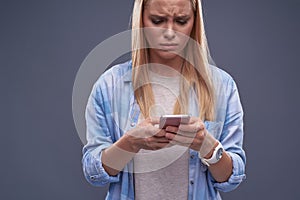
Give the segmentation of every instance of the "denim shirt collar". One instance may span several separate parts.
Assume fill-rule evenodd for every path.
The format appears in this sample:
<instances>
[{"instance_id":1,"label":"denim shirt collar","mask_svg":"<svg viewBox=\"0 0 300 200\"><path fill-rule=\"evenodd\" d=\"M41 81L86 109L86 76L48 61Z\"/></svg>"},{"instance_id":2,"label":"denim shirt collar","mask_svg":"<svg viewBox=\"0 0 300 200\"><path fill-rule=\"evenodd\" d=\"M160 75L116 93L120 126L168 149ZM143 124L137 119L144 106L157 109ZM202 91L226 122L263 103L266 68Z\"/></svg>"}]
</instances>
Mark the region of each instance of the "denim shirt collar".
<instances>
[{"instance_id":1,"label":"denim shirt collar","mask_svg":"<svg viewBox=\"0 0 300 200\"><path fill-rule=\"evenodd\" d=\"M125 75L124 73L123 81L126 82L132 82L132 60L131 60L129 61L128 62L129 66L129 70Z\"/></svg>"}]
</instances>

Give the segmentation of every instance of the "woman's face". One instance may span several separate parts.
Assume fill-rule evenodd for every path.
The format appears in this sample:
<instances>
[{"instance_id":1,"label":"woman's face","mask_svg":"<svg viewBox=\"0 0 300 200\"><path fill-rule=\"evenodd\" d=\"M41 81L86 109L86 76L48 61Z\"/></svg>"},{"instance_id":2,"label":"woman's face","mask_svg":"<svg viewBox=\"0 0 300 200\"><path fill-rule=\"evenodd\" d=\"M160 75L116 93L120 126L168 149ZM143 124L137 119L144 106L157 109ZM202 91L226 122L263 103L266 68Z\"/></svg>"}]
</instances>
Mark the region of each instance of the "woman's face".
<instances>
[{"instance_id":1,"label":"woman's face","mask_svg":"<svg viewBox=\"0 0 300 200\"><path fill-rule=\"evenodd\" d=\"M143 24L145 28L152 28L150 29L145 29L145 36L149 46L151 47L150 52L151 56L161 60L167 59L172 59L177 56L174 52L180 52L185 46L191 33L194 23L194 12L190 0L148 0L144 7L143 16Z\"/></svg>"}]
</instances>

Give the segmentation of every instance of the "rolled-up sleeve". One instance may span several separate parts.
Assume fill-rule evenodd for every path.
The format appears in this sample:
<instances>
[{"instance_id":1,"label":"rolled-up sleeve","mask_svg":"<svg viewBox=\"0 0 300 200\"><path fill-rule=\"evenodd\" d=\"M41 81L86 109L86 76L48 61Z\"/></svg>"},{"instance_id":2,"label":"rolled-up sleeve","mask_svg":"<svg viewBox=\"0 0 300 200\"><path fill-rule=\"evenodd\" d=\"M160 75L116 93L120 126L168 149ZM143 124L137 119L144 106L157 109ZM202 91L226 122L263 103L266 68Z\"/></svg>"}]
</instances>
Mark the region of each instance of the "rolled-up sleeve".
<instances>
[{"instance_id":1,"label":"rolled-up sleeve","mask_svg":"<svg viewBox=\"0 0 300 200\"><path fill-rule=\"evenodd\" d=\"M110 176L104 169L102 165L101 159L102 151L97 149L94 149L98 152L99 151L101 152L97 154L95 156L93 152L85 152L83 156L82 163L83 161L83 169L86 180L91 184L95 186L104 186L108 184L108 183L117 182L119 181L119 174L116 176Z\"/></svg>"},{"instance_id":2,"label":"rolled-up sleeve","mask_svg":"<svg viewBox=\"0 0 300 200\"><path fill-rule=\"evenodd\" d=\"M105 170L102 165L101 159L102 151L112 145L113 143L111 134L113 130L108 118L110 113L109 106L108 107L109 101L108 95L102 92L97 82L94 86L88 101L85 114L86 120L86 130L87 144L83 147L82 154L83 152L82 162L84 175L89 183L95 186L104 186L112 182L119 182L119 175L115 176L110 176Z\"/></svg>"},{"instance_id":3,"label":"rolled-up sleeve","mask_svg":"<svg viewBox=\"0 0 300 200\"><path fill-rule=\"evenodd\" d=\"M231 176L230 177L227 182L224 182L220 183L216 182L214 183L214 187L218 190L224 192L228 192L233 190L239 186L242 181L246 178L246 176L244 172L245 164L239 155L227 151L227 152L230 156L232 159L233 167L233 171Z\"/></svg>"},{"instance_id":4,"label":"rolled-up sleeve","mask_svg":"<svg viewBox=\"0 0 300 200\"><path fill-rule=\"evenodd\" d=\"M214 187L218 190L224 192L228 192L233 190L238 187L241 182L246 178L245 172L246 156L242 146L243 146L243 137L244 133L243 128L243 111L238 92L235 82L234 82L232 78L229 82L229 90L228 94L230 94L228 97L226 112L226 117L221 135L220 140L225 150L229 155L231 157L233 166L233 170L231 175L227 182L217 183L219 182L214 182Z\"/></svg>"}]
</instances>

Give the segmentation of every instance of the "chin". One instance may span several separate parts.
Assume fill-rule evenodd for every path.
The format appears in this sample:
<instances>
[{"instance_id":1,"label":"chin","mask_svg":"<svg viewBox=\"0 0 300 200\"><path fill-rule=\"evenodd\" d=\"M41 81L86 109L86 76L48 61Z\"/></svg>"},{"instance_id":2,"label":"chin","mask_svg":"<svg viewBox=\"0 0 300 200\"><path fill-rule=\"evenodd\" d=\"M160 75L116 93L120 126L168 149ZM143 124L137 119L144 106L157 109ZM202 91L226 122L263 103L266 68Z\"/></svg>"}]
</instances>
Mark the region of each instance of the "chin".
<instances>
[{"instance_id":1,"label":"chin","mask_svg":"<svg viewBox=\"0 0 300 200\"><path fill-rule=\"evenodd\" d=\"M159 51L157 55L160 57L162 58L160 59L164 59L168 60L176 58L178 56L180 56L174 52L168 51Z\"/></svg>"}]
</instances>

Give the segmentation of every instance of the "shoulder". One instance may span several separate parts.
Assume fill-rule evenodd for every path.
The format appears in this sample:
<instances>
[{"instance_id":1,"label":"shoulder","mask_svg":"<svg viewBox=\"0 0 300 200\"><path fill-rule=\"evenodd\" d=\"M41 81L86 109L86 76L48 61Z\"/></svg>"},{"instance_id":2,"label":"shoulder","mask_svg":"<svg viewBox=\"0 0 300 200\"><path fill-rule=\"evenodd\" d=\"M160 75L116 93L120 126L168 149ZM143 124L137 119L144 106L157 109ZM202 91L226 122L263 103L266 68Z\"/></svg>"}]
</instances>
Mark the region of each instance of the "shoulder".
<instances>
[{"instance_id":1,"label":"shoulder","mask_svg":"<svg viewBox=\"0 0 300 200\"><path fill-rule=\"evenodd\" d=\"M127 72L131 70L132 66L132 61L130 60L128 61L127 61L123 63L117 64L113 66L106 70L104 74L103 73L104 77L106 74L110 74L118 76L122 76L126 74Z\"/></svg>"},{"instance_id":2,"label":"shoulder","mask_svg":"<svg viewBox=\"0 0 300 200\"><path fill-rule=\"evenodd\" d=\"M210 65L210 70L213 81L214 80L220 81L224 83L227 82L227 83L230 82L234 81L232 76L229 73L222 69L216 66L212 65Z\"/></svg>"},{"instance_id":3,"label":"shoulder","mask_svg":"<svg viewBox=\"0 0 300 200\"><path fill-rule=\"evenodd\" d=\"M228 117L228 112L231 112L236 111L242 113L242 108L239 95L237 86L232 76L228 73L222 69L219 68L215 66L211 66L211 72L216 100L216 108L217 110L216 115L216 119L219 121L223 121L225 122Z\"/></svg>"},{"instance_id":4,"label":"shoulder","mask_svg":"<svg viewBox=\"0 0 300 200\"><path fill-rule=\"evenodd\" d=\"M222 69L216 66L210 65L210 69L211 77L212 80L216 90L220 90L220 89L224 90L225 88L225 91L229 92L233 89L236 88L236 84L234 79L229 73Z\"/></svg>"},{"instance_id":5,"label":"shoulder","mask_svg":"<svg viewBox=\"0 0 300 200\"><path fill-rule=\"evenodd\" d=\"M131 60L126 62L118 64L117 64L107 69L98 79L95 84L97 86L105 86L107 87L112 86L118 81L131 81L131 74L132 64Z\"/></svg>"},{"instance_id":6,"label":"shoulder","mask_svg":"<svg viewBox=\"0 0 300 200\"><path fill-rule=\"evenodd\" d=\"M102 99L100 98L107 99L111 99L115 91L120 91L114 89L119 88L123 88L125 82L130 82L131 80L131 70L132 66L131 61L128 61L123 63L115 65L108 69L97 79L92 88L91 95L98 99Z\"/></svg>"}]
</instances>

